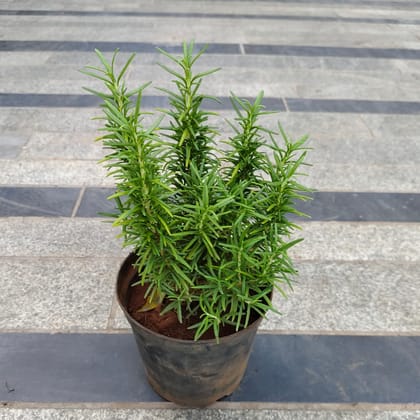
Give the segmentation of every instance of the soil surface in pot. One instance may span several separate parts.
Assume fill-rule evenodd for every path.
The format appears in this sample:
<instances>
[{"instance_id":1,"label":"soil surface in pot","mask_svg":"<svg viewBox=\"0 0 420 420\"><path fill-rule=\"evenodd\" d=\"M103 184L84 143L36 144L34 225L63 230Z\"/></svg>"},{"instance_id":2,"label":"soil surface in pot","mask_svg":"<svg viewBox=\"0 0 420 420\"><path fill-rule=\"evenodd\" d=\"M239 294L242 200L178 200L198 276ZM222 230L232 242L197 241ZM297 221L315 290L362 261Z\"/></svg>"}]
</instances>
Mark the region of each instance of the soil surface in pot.
<instances>
[{"instance_id":1,"label":"soil surface in pot","mask_svg":"<svg viewBox=\"0 0 420 420\"><path fill-rule=\"evenodd\" d=\"M127 309L130 315L138 322L147 328L153 331L169 337L187 340L194 340L195 331L188 328L200 321L200 314L188 318L183 315L183 324L179 323L175 312L169 312L163 315L160 314L165 305L165 301L155 309L145 312L139 312L139 308L143 306L145 302L144 294L148 286L137 285L129 288L128 294ZM234 326L228 325L220 326L220 337L230 335L236 332ZM215 339L212 329L206 332L200 339ZM259 318L257 313L251 314L250 324Z\"/></svg>"}]
</instances>

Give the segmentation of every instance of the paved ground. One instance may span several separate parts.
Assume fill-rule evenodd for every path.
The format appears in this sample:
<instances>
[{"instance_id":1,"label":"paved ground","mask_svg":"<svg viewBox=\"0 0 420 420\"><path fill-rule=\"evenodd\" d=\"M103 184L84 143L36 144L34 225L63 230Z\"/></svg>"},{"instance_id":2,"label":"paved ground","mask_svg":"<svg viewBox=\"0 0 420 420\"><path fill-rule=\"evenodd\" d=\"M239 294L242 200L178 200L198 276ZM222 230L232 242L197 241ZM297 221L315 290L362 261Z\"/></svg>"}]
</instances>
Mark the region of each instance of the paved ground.
<instances>
[{"instance_id":1,"label":"paved ground","mask_svg":"<svg viewBox=\"0 0 420 420\"><path fill-rule=\"evenodd\" d=\"M420 3L413 0L395 0L139 1L0 0L0 402L0 419L245 419L420 419L420 190L420 93ZM304 243L293 252L300 270L300 281L288 302L275 295L284 316L271 315L262 325L243 385L233 396L204 411L180 409L160 400L146 385L140 366L135 366L136 350L113 296L114 278L124 255L113 229L96 215L108 207L105 198L113 184L96 161L103 155L99 145L93 143L98 123L89 119L98 112L95 100L82 91L82 86L95 86L77 70L96 61L92 49L98 46L109 55L118 46L123 57L139 52L128 79L168 86L169 80L154 64L161 59L155 52L155 45L176 49L184 39L210 45L198 68L224 67L208 80L206 92L226 98L230 90L243 97L251 97L264 89L267 107L281 111L266 121L272 127L278 118L293 138L310 133L312 150L308 184L319 191L306 209L314 219L303 223ZM149 109L162 104L160 94L151 88L144 101ZM218 110L223 117L232 115L223 102Z\"/></svg>"}]
</instances>

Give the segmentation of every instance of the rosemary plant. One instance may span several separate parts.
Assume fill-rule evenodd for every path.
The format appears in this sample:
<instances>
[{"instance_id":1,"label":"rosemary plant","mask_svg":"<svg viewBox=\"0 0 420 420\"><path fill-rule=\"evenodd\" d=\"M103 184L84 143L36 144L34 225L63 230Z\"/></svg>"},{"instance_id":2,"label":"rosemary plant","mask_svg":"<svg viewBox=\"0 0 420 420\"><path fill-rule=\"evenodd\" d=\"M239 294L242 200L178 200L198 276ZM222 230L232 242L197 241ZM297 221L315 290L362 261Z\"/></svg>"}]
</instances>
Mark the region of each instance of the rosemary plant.
<instances>
[{"instance_id":1,"label":"rosemary plant","mask_svg":"<svg viewBox=\"0 0 420 420\"><path fill-rule=\"evenodd\" d=\"M148 285L146 310L165 300L163 312L176 311L179 323L192 314L199 315L200 322L193 326L197 340L210 328L218 338L221 325L230 324L238 330L248 325L253 311L263 316L269 310L275 310L270 299L274 288L286 297L286 290L291 288L296 271L287 251L302 239L291 239L291 233L299 227L288 219L290 214L302 215L295 207L296 200L306 200L308 190L296 180L306 155L305 137L292 142L279 125L279 131L275 132L262 127L258 121L264 113L262 91L252 103L232 95L231 100L236 117L230 124L234 132L226 142L230 147L224 152L217 149L213 138L219 134L208 122L210 114L202 109L203 100L217 100L199 93L203 79L218 69L194 74L193 65L205 50L195 53L193 43L184 45L182 57L177 57L160 50L176 67L160 66L174 77L175 91L159 89L169 97L170 109L159 111L161 117L153 124L146 126L141 104L143 93L148 83L130 92L125 85L124 76L135 55L130 57L120 72L116 71L116 51L110 63L97 49L100 67L85 67L84 73L102 81L106 88L105 93L87 89L102 99L104 125L100 139L108 152L103 162L116 183L116 192L110 198L115 200L116 208L114 225L120 227L125 246L132 247L138 257L137 264L140 282Z\"/></svg>"}]
</instances>

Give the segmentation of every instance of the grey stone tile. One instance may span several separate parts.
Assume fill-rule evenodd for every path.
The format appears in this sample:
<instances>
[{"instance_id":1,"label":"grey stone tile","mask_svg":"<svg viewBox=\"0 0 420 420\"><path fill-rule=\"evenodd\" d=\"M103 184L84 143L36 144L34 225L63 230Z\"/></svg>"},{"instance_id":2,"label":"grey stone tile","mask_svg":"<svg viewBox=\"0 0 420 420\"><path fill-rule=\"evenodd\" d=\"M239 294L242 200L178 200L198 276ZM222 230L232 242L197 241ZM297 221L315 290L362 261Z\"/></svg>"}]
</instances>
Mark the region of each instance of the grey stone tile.
<instances>
[{"instance_id":1,"label":"grey stone tile","mask_svg":"<svg viewBox=\"0 0 420 420\"><path fill-rule=\"evenodd\" d=\"M54 257L58 258L77 257L125 257L130 251L121 249L121 241L115 238L121 232L101 219L61 218L35 218L29 217L17 218L0 218L0 225L3 239L0 243L0 256L9 257Z\"/></svg>"},{"instance_id":2,"label":"grey stone tile","mask_svg":"<svg viewBox=\"0 0 420 420\"><path fill-rule=\"evenodd\" d=\"M223 68L222 74L226 72L229 67L237 68L259 68L263 69L280 68L286 69L295 68L321 68L324 64L324 59L317 57L284 57L280 56L246 55L214 54L207 53L201 56L196 68L201 65L206 68L221 67ZM81 68L86 65L96 65L96 58L92 52L76 52L52 52L47 62L48 65L69 66L76 68ZM132 65L132 73L140 72L139 75L143 75L144 66L152 66L156 74L156 63L162 62L163 58L157 51L153 53L143 53L137 54L136 58ZM366 60L351 59L359 65L361 69L366 68L375 68L375 64L379 60L371 60L366 63ZM118 55L121 62L126 62L130 54L122 52ZM388 69L390 68L389 60L381 60L381 68ZM10 52L9 54L14 54L18 56L24 53L14 53ZM332 59L333 63L338 60ZM150 79L145 77L146 80Z\"/></svg>"},{"instance_id":3,"label":"grey stone tile","mask_svg":"<svg viewBox=\"0 0 420 420\"><path fill-rule=\"evenodd\" d=\"M0 185L22 185L57 186L75 186L79 187L83 185L111 186L114 184L112 180L106 177L106 171L95 161L83 160L46 160L0 160Z\"/></svg>"},{"instance_id":4,"label":"grey stone tile","mask_svg":"<svg viewBox=\"0 0 420 420\"><path fill-rule=\"evenodd\" d=\"M417 193L420 180L420 174L418 175L418 166L410 161L399 164L354 164L319 163L315 166L305 168L304 171L308 176L300 179L309 187L322 191L348 191L371 192L389 192L396 191L408 193Z\"/></svg>"},{"instance_id":5,"label":"grey stone tile","mask_svg":"<svg viewBox=\"0 0 420 420\"><path fill-rule=\"evenodd\" d=\"M417 286L419 267L418 263L380 262L371 261L359 262L300 261L296 264L299 274L295 279L292 292L286 287L287 299L275 291L273 300L275 307L282 315L270 311L260 327L260 331L274 331L304 333L362 333L367 334L371 333L394 334L403 333L418 334L420 330L420 316L416 310L420 296ZM110 323L110 328L126 330L130 327L115 298L115 310Z\"/></svg>"},{"instance_id":6,"label":"grey stone tile","mask_svg":"<svg viewBox=\"0 0 420 420\"><path fill-rule=\"evenodd\" d=\"M0 412L0 420L20 420L28 418L34 419L55 420L71 418L73 420L82 420L88 418L95 420L160 420L164 418L168 420L190 420L194 419L201 420L240 420L244 419L263 420L269 419L274 420L399 420L417 420L420 415L420 411L414 410L371 411L367 410L348 410L342 409L338 410L306 409L299 408L291 409L269 409L265 408L257 409L236 408L232 409L228 408L220 409L216 408L200 409L146 409L142 408L128 409L102 408L90 409L77 408L69 409L48 408L28 409L8 408Z\"/></svg>"},{"instance_id":7,"label":"grey stone tile","mask_svg":"<svg viewBox=\"0 0 420 420\"><path fill-rule=\"evenodd\" d=\"M384 24L399 24L420 25L420 20L389 18L350 17L334 16L323 16L275 14L225 13L194 12L188 11L182 12L168 11L155 11L151 12L147 11L107 11L53 10L0 10L0 16L72 16L85 17L89 16L98 17L108 16L141 17L153 17L157 18L161 17L184 18L229 19L247 19L254 20L258 19L284 21L282 20L305 21L328 22L342 22L361 23Z\"/></svg>"},{"instance_id":8,"label":"grey stone tile","mask_svg":"<svg viewBox=\"0 0 420 420\"><path fill-rule=\"evenodd\" d=\"M302 260L309 260L328 261L332 260L355 261L367 261L371 260L388 261L419 261L418 247L420 246L420 224L391 223L393 224L376 223L314 222L300 223L304 230L296 235L304 237L304 241L291 250L293 257Z\"/></svg>"},{"instance_id":9,"label":"grey stone tile","mask_svg":"<svg viewBox=\"0 0 420 420\"><path fill-rule=\"evenodd\" d=\"M416 137L400 137L398 141L395 141L395 136L385 131L382 136L372 138L354 134L349 132L346 137L344 133L334 133L322 135L318 134L311 134L307 147L311 147L307 158L309 162L315 166L319 164L325 164L329 162L334 162L337 164L352 165L352 164L365 166L372 165L398 165L404 162L416 165L420 163L420 143Z\"/></svg>"},{"instance_id":10,"label":"grey stone tile","mask_svg":"<svg viewBox=\"0 0 420 420\"><path fill-rule=\"evenodd\" d=\"M324 68L332 70L346 71L350 70L355 71L376 71L381 70L388 71L391 69L396 69L400 68L402 62L409 66L417 66L418 61L413 60L395 59L391 60L389 59L373 58L341 57L322 57L320 60Z\"/></svg>"},{"instance_id":11,"label":"grey stone tile","mask_svg":"<svg viewBox=\"0 0 420 420\"><path fill-rule=\"evenodd\" d=\"M35 61L35 63L28 63L24 65L20 64L4 64L2 67L2 82L7 85L11 80L17 80L23 83L25 78L31 77L33 82L46 81L57 79L61 81L63 84L85 79L85 76L79 72L77 67L73 65L72 66L59 64L54 65L40 64ZM26 56L30 54L29 52L15 52L15 56ZM35 85L32 89L28 89L25 93L30 92L38 92ZM95 58L96 56L92 50L91 56ZM80 86L76 86L79 90L80 93ZM15 90L10 90L10 92L15 92ZM31 53L34 55L37 53Z\"/></svg>"},{"instance_id":12,"label":"grey stone tile","mask_svg":"<svg viewBox=\"0 0 420 420\"><path fill-rule=\"evenodd\" d=\"M14 51L10 51L8 52L2 52L3 66L29 66L27 65L33 66L37 65L42 66L46 64L51 54L50 52L38 52L34 53L30 52L22 52L18 53Z\"/></svg>"},{"instance_id":13,"label":"grey stone tile","mask_svg":"<svg viewBox=\"0 0 420 420\"><path fill-rule=\"evenodd\" d=\"M360 117L367 127L376 138L393 138L399 140L394 142L397 145L404 142L404 138L408 137L411 138L418 138L419 122L420 124L418 116L400 115L374 115L363 114ZM401 147L405 147L402 144Z\"/></svg>"},{"instance_id":14,"label":"grey stone tile","mask_svg":"<svg viewBox=\"0 0 420 420\"><path fill-rule=\"evenodd\" d=\"M8 159L17 157L20 153L22 148L28 140L29 136L21 132L2 132L0 135L0 159Z\"/></svg>"},{"instance_id":15,"label":"grey stone tile","mask_svg":"<svg viewBox=\"0 0 420 420\"><path fill-rule=\"evenodd\" d=\"M119 305L115 296L114 297L113 306L114 310L111 314L109 321L109 327L110 329L119 330L130 330L130 326L124 314ZM268 326L267 329L271 329Z\"/></svg>"},{"instance_id":16,"label":"grey stone tile","mask_svg":"<svg viewBox=\"0 0 420 420\"><path fill-rule=\"evenodd\" d=\"M299 138L305 135L312 137L321 139L325 141L333 137L338 143L349 138L363 138L368 139L372 138L372 133L362 119L358 115L357 117L344 114L334 113L297 113L287 113L270 116L272 118L262 118L261 122L274 130L276 129L277 120L279 121L288 135L293 138ZM410 121L414 120L414 116L410 116ZM407 116L400 116L403 118L407 118Z\"/></svg>"},{"instance_id":17,"label":"grey stone tile","mask_svg":"<svg viewBox=\"0 0 420 420\"><path fill-rule=\"evenodd\" d=\"M52 217L67 216L71 216L81 189L73 188L30 188L0 187L0 217L21 216L47 216Z\"/></svg>"},{"instance_id":18,"label":"grey stone tile","mask_svg":"<svg viewBox=\"0 0 420 420\"><path fill-rule=\"evenodd\" d=\"M304 229L295 236L302 236L306 239L293 249L290 255L299 260L326 261L333 260L356 261L382 260L389 261L420 261L418 250L420 246L420 225L415 223L395 223L389 224L379 223L311 222L299 223ZM53 257L68 256L78 256L83 257L100 255L121 257L128 254L129 250L120 250L121 242L114 237L121 232L101 219L73 218L17 218L0 219L0 230L3 234L3 240L0 244L0 256L49 256Z\"/></svg>"},{"instance_id":19,"label":"grey stone tile","mask_svg":"<svg viewBox=\"0 0 420 420\"><path fill-rule=\"evenodd\" d=\"M100 109L94 108L4 108L0 114L0 123L5 130L12 131L53 132L63 134L85 132L93 132L101 127L101 122L97 120L92 121L92 117L100 115ZM328 136L333 135L338 138L347 138L349 134L367 137L373 137L365 122L359 118L349 118L347 114L319 113L281 113L261 118L262 123L267 124L267 128L276 129L278 119L287 131L296 138L305 134ZM420 128L420 123L417 117L403 115L399 116L385 115L378 115L376 119L374 114L364 114L363 119L369 118L370 121L386 121L389 129L403 127L407 137L408 129L411 129L411 134L413 138L416 129ZM235 119L233 112L223 110L218 117L213 117L209 120L212 125L216 124L223 133L231 132L228 125L223 123L225 118ZM145 120L146 124L156 119L146 115Z\"/></svg>"},{"instance_id":20,"label":"grey stone tile","mask_svg":"<svg viewBox=\"0 0 420 420\"><path fill-rule=\"evenodd\" d=\"M53 132L35 132L29 139L26 145L23 147L19 157L22 159L31 160L57 159L80 160L99 160L104 156L104 152L100 143L94 140L99 134L93 131L91 132L65 132L61 133Z\"/></svg>"},{"instance_id":21,"label":"grey stone tile","mask_svg":"<svg viewBox=\"0 0 420 420\"><path fill-rule=\"evenodd\" d=\"M417 285L420 267L418 263L390 262L326 262L299 262L297 266L299 274L287 301L277 292L274 296L274 305L282 314L269 313L261 325L261 330L268 330L327 333L383 333L392 334L405 333L420 334L420 315L417 308L420 297ZM120 327L125 327L122 321Z\"/></svg>"},{"instance_id":22,"label":"grey stone tile","mask_svg":"<svg viewBox=\"0 0 420 420\"><path fill-rule=\"evenodd\" d=\"M3 108L0 114L0 124L4 130L13 131L26 131L31 130L35 132L39 131L62 132L70 133L84 131L92 131L100 127L100 121L92 121L92 117L99 114L98 109L76 108L71 109L65 108Z\"/></svg>"},{"instance_id":23,"label":"grey stone tile","mask_svg":"<svg viewBox=\"0 0 420 420\"><path fill-rule=\"evenodd\" d=\"M258 27L256 32L254 25L245 25L239 20L224 21L220 20L212 20L210 25L203 24L202 19L189 19L185 18L173 19L169 18L128 20L124 17L103 17L99 20L92 17L81 20L77 17L57 17L52 20L44 19L34 23L34 18L20 16L19 21L12 19L3 26L6 38L15 42L10 46L6 40L0 46L3 51L12 49L25 50L34 46L42 51L62 51L79 49L92 51L97 46L104 50L112 51L118 47L126 51L151 51L150 46L161 45L171 47L187 39L197 39L198 32L201 39L210 44L225 44L227 39L233 44L243 43L266 46L269 39L269 44L284 44L284 39L291 46L308 44L308 33L311 33L310 46L323 46L355 48L390 49L387 53L380 53L376 56L390 58L395 57L395 50L408 49L410 53L405 53L404 58L417 59L415 51L419 44L414 33L410 31L399 31L384 25L362 25L355 23L343 23L339 22L324 24L321 32L319 22L306 22L299 28L294 21L283 21L281 26L274 21L268 21ZM134 31L142 43L134 43L130 35ZM109 24L114 24L112 33L106 30ZM25 32L23 35L20 25L25 21ZM55 41L50 41L51 33L55 33ZM376 51L371 51L364 56L372 56ZM29 44L27 39L38 39ZM89 40L82 43L80 39ZM101 40L95 43L94 39Z\"/></svg>"},{"instance_id":24,"label":"grey stone tile","mask_svg":"<svg viewBox=\"0 0 420 420\"><path fill-rule=\"evenodd\" d=\"M370 101L368 105L361 103L354 104L354 108L359 112L392 113L396 114L401 113L411 113L404 107L411 106L412 102L416 102L418 99L412 82L399 81L395 81L398 76L384 74L383 77L369 76L362 74L357 75L358 72L349 72L346 77L335 77L326 71L325 72L329 77L327 80L320 76L317 80L317 85L312 83L296 81L296 96L303 98L315 98L318 100L332 100L341 101L347 103L348 100L359 101ZM336 106L336 112L342 112L340 106ZM320 103L320 108L323 109L324 104Z\"/></svg>"},{"instance_id":25,"label":"grey stone tile","mask_svg":"<svg viewBox=\"0 0 420 420\"><path fill-rule=\"evenodd\" d=\"M45 259L41 258L15 259L1 258L0 271L0 278L2 286L2 292L0 298L0 329L37 330L65 330L106 329L114 291L114 285L119 265L119 259L95 257L97 258L67 258Z\"/></svg>"}]
</instances>

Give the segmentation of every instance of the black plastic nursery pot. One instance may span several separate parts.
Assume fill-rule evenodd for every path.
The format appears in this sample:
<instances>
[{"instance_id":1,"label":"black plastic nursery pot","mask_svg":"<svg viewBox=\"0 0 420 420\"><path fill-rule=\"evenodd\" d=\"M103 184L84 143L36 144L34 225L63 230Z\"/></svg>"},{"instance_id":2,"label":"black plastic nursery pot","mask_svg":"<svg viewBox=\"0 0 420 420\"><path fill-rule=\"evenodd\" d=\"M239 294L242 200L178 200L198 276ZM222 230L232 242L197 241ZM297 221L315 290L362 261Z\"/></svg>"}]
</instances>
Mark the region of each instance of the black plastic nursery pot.
<instances>
[{"instance_id":1,"label":"black plastic nursery pot","mask_svg":"<svg viewBox=\"0 0 420 420\"><path fill-rule=\"evenodd\" d=\"M219 399L231 394L238 386L243 377L247 366L250 353L261 318L258 319L245 329L233 334L220 338L218 344L215 339L194 341L171 338L148 329L132 318L127 309L127 305L130 294L131 285L136 279L137 274L136 270L132 265L136 259L135 254L130 254L121 266L117 281L117 297L120 305L132 329L145 369L148 381L154 390L163 398L183 406L198 407L203 407L211 404Z\"/></svg>"}]
</instances>

